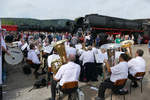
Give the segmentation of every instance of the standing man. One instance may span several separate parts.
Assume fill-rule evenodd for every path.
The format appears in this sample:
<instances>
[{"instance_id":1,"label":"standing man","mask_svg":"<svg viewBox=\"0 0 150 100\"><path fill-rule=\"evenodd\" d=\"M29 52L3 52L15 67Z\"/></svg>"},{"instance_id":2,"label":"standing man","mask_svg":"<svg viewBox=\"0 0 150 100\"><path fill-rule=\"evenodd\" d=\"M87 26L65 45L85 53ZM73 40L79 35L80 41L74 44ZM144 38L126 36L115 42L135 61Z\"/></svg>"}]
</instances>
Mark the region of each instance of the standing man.
<instances>
[{"instance_id":1,"label":"standing man","mask_svg":"<svg viewBox=\"0 0 150 100\"><path fill-rule=\"evenodd\" d=\"M121 41L120 36L121 35L117 35L115 41L115 43L120 44Z\"/></svg>"},{"instance_id":2,"label":"standing man","mask_svg":"<svg viewBox=\"0 0 150 100\"><path fill-rule=\"evenodd\" d=\"M84 75L86 79L85 81L88 81L86 82L91 81L97 81L96 75L95 71L96 73L96 67L95 63L94 52L92 50L92 46L88 46L88 51L83 52L79 59L79 60L84 62L83 63L82 66L83 64L84 68L85 73L84 74L86 75Z\"/></svg>"},{"instance_id":3,"label":"standing man","mask_svg":"<svg viewBox=\"0 0 150 100\"><path fill-rule=\"evenodd\" d=\"M56 94L56 87L58 80L59 82L60 88L62 87L64 83L69 82L78 81L80 73L80 66L78 64L74 63L75 59L75 55L70 54L68 58L68 63L63 65L62 65L56 74L53 78L53 80L51 84L51 88L52 98L49 99L51 100L55 100Z\"/></svg>"},{"instance_id":4,"label":"standing man","mask_svg":"<svg viewBox=\"0 0 150 100\"><path fill-rule=\"evenodd\" d=\"M96 43L96 47L99 47L100 45L100 38L98 34L95 41Z\"/></svg>"},{"instance_id":5,"label":"standing man","mask_svg":"<svg viewBox=\"0 0 150 100\"><path fill-rule=\"evenodd\" d=\"M71 45L72 43L74 47L78 42L78 39L75 34L74 34L71 40Z\"/></svg>"},{"instance_id":6,"label":"standing man","mask_svg":"<svg viewBox=\"0 0 150 100\"><path fill-rule=\"evenodd\" d=\"M105 100L105 90L108 88L110 88L115 92L120 90L116 90L112 87L115 87L113 86L116 81L122 79L126 79L128 76L128 62L127 64L128 59L128 55L123 53L123 54L120 55L119 59L120 63L110 68L110 67L107 61L105 61L106 67L108 72L111 72L111 74L110 78L106 79L105 81L100 84L98 93L98 97L95 98L95 100Z\"/></svg>"},{"instance_id":7,"label":"standing man","mask_svg":"<svg viewBox=\"0 0 150 100\"><path fill-rule=\"evenodd\" d=\"M5 53L9 55L11 54L8 52L6 44L4 40L4 34L5 30L2 30L1 42L2 54L2 77L3 83L6 79L6 68L4 66L4 61L5 63L4 57Z\"/></svg>"},{"instance_id":8,"label":"standing man","mask_svg":"<svg viewBox=\"0 0 150 100\"><path fill-rule=\"evenodd\" d=\"M129 71L129 73L128 78L132 80L132 87L136 87L134 88L138 87L138 85L134 77L137 72L145 72L146 63L142 56L143 56L144 52L143 50L139 49L138 49L135 54L136 57L131 59L128 63Z\"/></svg>"},{"instance_id":9,"label":"standing man","mask_svg":"<svg viewBox=\"0 0 150 100\"><path fill-rule=\"evenodd\" d=\"M68 57L70 53L71 54L72 54L76 56L77 51L74 47L73 44L70 44L70 46L66 48L66 52Z\"/></svg>"}]
</instances>

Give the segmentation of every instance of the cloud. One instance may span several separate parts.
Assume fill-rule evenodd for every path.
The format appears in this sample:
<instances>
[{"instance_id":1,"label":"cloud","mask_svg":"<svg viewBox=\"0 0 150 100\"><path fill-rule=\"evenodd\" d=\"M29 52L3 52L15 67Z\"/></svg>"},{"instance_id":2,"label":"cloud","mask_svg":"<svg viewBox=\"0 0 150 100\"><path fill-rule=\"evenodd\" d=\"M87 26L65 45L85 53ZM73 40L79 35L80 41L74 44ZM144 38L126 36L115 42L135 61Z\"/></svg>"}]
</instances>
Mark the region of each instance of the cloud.
<instances>
[{"instance_id":1,"label":"cloud","mask_svg":"<svg viewBox=\"0 0 150 100\"><path fill-rule=\"evenodd\" d=\"M23 18L21 17L29 18L48 19L55 19L66 18L73 19L80 16L85 16L86 14L97 13L103 15L105 15L117 17L132 19L146 18L150 18L150 14L148 10L150 9L150 5L149 7L150 1L148 0L1 0L0 3L1 4L0 9L0 17L16 17Z\"/></svg>"}]
</instances>

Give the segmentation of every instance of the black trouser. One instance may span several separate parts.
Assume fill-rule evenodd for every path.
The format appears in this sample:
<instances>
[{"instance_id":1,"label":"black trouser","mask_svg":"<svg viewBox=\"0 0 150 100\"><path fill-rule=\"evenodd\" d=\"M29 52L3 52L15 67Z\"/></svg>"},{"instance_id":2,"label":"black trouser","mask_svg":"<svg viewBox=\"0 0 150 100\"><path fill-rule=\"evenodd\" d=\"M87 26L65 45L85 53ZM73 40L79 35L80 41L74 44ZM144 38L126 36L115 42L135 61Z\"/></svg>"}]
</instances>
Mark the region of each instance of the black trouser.
<instances>
[{"instance_id":1,"label":"black trouser","mask_svg":"<svg viewBox=\"0 0 150 100\"><path fill-rule=\"evenodd\" d=\"M56 91L57 81L56 81L52 79L51 82L51 88L52 100L55 100L56 95Z\"/></svg>"},{"instance_id":2,"label":"black trouser","mask_svg":"<svg viewBox=\"0 0 150 100\"><path fill-rule=\"evenodd\" d=\"M3 96L2 85L0 85L0 100L3 100Z\"/></svg>"},{"instance_id":3,"label":"black trouser","mask_svg":"<svg viewBox=\"0 0 150 100\"><path fill-rule=\"evenodd\" d=\"M103 98L105 97L105 90L108 88L113 89L114 88L113 84L115 84L109 80L111 79L109 78L107 79L103 82L100 84L98 93L98 97Z\"/></svg>"},{"instance_id":4,"label":"black trouser","mask_svg":"<svg viewBox=\"0 0 150 100\"><path fill-rule=\"evenodd\" d=\"M96 66L96 71L97 75L100 75L101 76L103 72L103 69L102 64L104 63L97 63Z\"/></svg>"},{"instance_id":5,"label":"black trouser","mask_svg":"<svg viewBox=\"0 0 150 100\"><path fill-rule=\"evenodd\" d=\"M37 74L38 69L39 71L40 65L41 64L32 64L31 67L35 69L34 74Z\"/></svg>"},{"instance_id":6,"label":"black trouser","mask_svg":"<svg viewBox=\"0 0 150 100\"><path fill-rule=\"evenodd\" d=\"M92 80L90 81L95 80L97 79L96 75L97 77L96 72L96 67L95 63L86 63L84 64L85 70L85 74L88 82L89 81Z\"/></svg>"},{"instance_id":7,"label":"black trouser","mask_svg":"<svg viewBox=\"0 0 150 100\"><path fill-rule=\"evenodd\" d=\"M2 73L4 73L5 73L6 76L6 72L5 71L4 69L6 69L4 66L4 62L5 62L4 58L5 52L2 51ZM3 96L3 92L2 85L0 87L0 100L2 100ZM2 76L2 81L4 81L3 78L5 76ZM3 75L4 75L4 74L1 74Z\"/></svg>"},{"instance_id":8,"label":"black trouser","mask_svg":"<svg viewBox=\"0 0 150 100\"><path fill-rule=\"evenodd\" d=\"M107 79L103 82L100 84L99 88L98 95L100 98L104 98L105 96L105 91L107 88L112 89L113 93L118 94L120 94L120 91L119 90L123 88L125 84L120 86L116 86L115 87L114 82L111 81L109 77L108 79Z\"/></svg>"},{"instance_id":9,"label":"black trouser","mask_svg":"<svg viewBox=\"0 0 150 100\"><path fill-rule=\"evenodd\" d=\"M86 76L85 75L85 70L83 64L82 66L82 62L79 64L81 68L80 75L80 81L83 81Z\"/></svg>"},{"instance_id":10,"label":"black trouser","mask_svg":"<svg viewBox=\"0 0 150 100\"><path fill-rule=\"evenodd\" d=\"M136 79L137 81L137 79L130 74L129 73L128 78L135 84L133 85L137 85Z\"/></svg>"}]
</instances>

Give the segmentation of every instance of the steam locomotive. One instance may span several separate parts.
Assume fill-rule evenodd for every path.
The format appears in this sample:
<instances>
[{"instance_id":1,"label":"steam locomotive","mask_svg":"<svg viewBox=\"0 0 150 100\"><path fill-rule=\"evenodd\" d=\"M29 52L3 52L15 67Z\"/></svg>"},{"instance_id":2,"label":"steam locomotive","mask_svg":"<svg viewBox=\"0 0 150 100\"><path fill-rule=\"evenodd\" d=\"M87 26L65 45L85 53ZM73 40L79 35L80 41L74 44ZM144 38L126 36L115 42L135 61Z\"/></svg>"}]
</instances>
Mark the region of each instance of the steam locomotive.
<instances>
[{"instance_id":1,"label":"steam locomotive","mask_svg":"<svg viewBox=\"0 0 150 100\"><path fill-rule=\"evenodd\" d=\"M121 34L122 36L122 34L126 35L124 34L133 35L136 43L137 41L137 40L139 33L143 38L144 36L143 40L148 39L149 36L150 38L149 31L146 35L144 32L144 29L145 25L143 25L143 21L133 20L123 19L114 17L104 16L96 14L92 14L88 15L84 16L86 17L81 17L76 20L75 23L75 27L73 32L75 33L77 32L84 31L84 32L88 31L92 32L92 37L95 38L97 34L99 34L103 42L104 41L105 41L109 33L110 34Z\"/></svg>"}]
</instances>

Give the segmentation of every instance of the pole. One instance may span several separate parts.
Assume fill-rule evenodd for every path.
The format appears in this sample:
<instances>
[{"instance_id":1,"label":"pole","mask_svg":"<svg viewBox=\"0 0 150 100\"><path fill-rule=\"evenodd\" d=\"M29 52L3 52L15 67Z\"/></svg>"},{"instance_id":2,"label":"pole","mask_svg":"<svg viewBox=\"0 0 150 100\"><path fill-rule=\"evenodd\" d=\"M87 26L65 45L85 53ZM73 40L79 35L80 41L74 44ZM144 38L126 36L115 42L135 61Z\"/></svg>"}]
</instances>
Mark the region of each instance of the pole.
<instances>
[{"instance_id":1,"label":"pole","mask_svg":"<svg viewBox=\"0 0 150 100\"><path fill-rule=\"evenodd\" d=\"M1 18L0 21L0 100L2 100L2 50L1 46L2 48L1 43L1 38L2 34L1 31L2 33L1 29L2 31L1 24Z\"/></svg>"}]
</instances>

